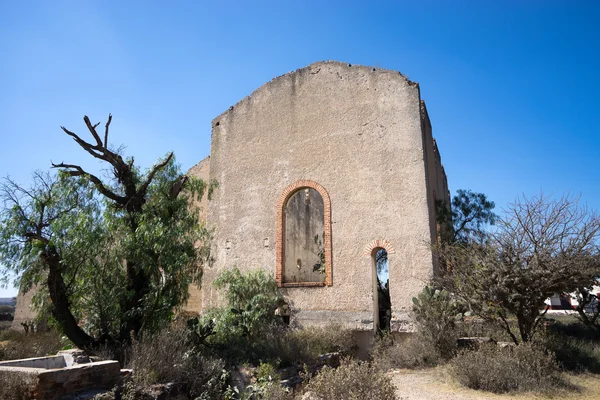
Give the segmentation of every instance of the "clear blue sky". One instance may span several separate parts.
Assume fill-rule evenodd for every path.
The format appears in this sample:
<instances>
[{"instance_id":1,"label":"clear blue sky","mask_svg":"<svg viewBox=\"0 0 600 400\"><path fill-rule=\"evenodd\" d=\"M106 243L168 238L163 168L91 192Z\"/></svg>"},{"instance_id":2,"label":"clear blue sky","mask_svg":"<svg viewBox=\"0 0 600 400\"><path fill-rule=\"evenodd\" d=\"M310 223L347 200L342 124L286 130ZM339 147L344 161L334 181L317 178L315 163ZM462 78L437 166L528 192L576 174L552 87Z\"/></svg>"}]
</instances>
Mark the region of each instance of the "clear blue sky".
<instances>
[{"instance_id":1,"label":"clear blue sky","mask_svg":"<svg viewBox=\"0 0 600 400\"><path fill-rule=\"evenodd\" d=\"M212 3L200 1L0 1L0 174L26 183L34 169L47 169L51 160L80 163L91 169L99 167L60 130L60 124L84 134L83 114L98 122L113 114L112 143L127 145L126 153L135 155L138 165L147 166L172 149L185 170L210 153L210 120L272 78L319 60L334 60L398 70L421 84L421 96L426 102L452 190L467 188L486 193L501 209L520 194L571 192L578 195L593 208L600 209L600 185L597 179L600 156L600 1L500 1L395 1L391 2L343 1L221 1Z\"/></svg>"}]
</instances>

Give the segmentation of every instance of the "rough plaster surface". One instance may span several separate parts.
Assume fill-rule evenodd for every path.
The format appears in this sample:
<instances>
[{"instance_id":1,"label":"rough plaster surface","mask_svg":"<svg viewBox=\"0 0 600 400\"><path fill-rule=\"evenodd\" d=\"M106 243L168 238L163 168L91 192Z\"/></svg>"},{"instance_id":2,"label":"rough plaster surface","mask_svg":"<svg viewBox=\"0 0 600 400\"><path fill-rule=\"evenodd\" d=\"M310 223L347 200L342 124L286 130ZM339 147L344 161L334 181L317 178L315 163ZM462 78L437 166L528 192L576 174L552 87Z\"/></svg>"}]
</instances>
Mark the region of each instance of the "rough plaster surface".
<instances>
[{"instance_id":1,"label":"rough plaster surface","mask_svg":"<svg viewBox=\"0 0 600 400\"><path fill-rule=\"evenodd\" d=\"M186 305L185 310L189 312L195 312L200 313L202 309L202 297L201 290L196 284L191 284L189 290L189 297ZM195 176L203 180L208 186L209 182L209 175L210 157L206 157L188 171L186 175ZM200 220L205 222L208 204L207 201L207 188L201 199L196 199L195 204L194 205L198 208L200 215Z\"/></svg>"},{"instance_id":2,"label":"rough plaster surface","mask_svg":"<svg viewBox=\"0 0 600 400\"><path fill-rule=\"evenodd\" d=\"M300 180L312 180L323 186L330 195L333 263L333 286L282 288L294 312L293 316L299 324L334 320L357 329L371 329L373 324L372 259L363 249L375 240L387 241L396 251L389 256L390 288L395 324L405 330L410 325L407 316L413 298L437 269L429 246L436 238L434 195L439 199L447 197L447 185L425 108L421 101L418 85L408 80L398 72L335 62L319 62L274 79L213 120L213 128L209 178L218 180L219 186L208 205L207 223L215 228L213 245L214 265L204 271L202 298L203 308L220 304L219 295L210 284L222 270L236 266L242 270L264 268L275 274L275 250L277 202L286 187Z\"/></svg>"},{"instance_id":3,"label":"rough plaster surface","mask_svg":"<svg viewBox=\"0 0 600 400\"><path fill-rule=\"evenodd\" d=\"M15 309L15 313L14 318L11 324L11 329L20 331L24 331L24 327L20 323L30 322L34 321L37 316L37 312L32 309L32 301L33 297L37 292L37 287L33 286L28 292L24 292L20 289L18 294Z\"/></svg>"}]
</instances>

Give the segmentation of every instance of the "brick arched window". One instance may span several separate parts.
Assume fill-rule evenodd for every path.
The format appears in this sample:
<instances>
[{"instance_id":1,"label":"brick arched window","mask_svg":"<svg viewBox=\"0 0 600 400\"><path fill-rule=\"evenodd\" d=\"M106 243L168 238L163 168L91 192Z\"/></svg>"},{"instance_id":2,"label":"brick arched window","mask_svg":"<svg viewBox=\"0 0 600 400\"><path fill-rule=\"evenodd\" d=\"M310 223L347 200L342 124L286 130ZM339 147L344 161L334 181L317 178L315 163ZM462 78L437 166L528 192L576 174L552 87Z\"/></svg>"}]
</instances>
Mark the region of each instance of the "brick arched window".
<instances>
[{"instance_id":1,"label":"brick arched window","mask_svg":"<svg viewBox=\"0 0 600 400\"><path fill-rule=\"evenodd\" d=\"M331 218L331 203L327 191L318 183L308 180L301 180L285 188L280 197L277 206L276 271L276 281L279 287L332 286Z\"/></svg>"}]
</instances>

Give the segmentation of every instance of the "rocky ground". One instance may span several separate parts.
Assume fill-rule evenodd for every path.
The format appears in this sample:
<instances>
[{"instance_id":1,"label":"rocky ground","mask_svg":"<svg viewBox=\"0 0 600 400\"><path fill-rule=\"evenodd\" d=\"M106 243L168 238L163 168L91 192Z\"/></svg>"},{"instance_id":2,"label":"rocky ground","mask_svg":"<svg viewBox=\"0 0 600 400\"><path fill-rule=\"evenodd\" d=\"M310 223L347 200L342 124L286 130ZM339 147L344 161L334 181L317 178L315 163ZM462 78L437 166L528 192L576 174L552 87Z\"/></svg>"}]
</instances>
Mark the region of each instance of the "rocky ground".
<instances>
[{"instance_id":1,"label":"rocky ground","mask_svg":"<svg viewBox=\"0 0 600 400\"><path fill-rule=\"evenodd\" d=\"M462 388L452 379L444 368L422 370L397 370L390 372L394 383L398 390L398 400L405 400L500 400L504 399L519 400L545 399L549 397L538 395L527 394L505 395L498 395ZM567 399L596 400L600 399L600 376L594 375L570 376L570 381L580 388L580 392L571 392L557 393L553 398Z\"/></svg>"}]
</instances>

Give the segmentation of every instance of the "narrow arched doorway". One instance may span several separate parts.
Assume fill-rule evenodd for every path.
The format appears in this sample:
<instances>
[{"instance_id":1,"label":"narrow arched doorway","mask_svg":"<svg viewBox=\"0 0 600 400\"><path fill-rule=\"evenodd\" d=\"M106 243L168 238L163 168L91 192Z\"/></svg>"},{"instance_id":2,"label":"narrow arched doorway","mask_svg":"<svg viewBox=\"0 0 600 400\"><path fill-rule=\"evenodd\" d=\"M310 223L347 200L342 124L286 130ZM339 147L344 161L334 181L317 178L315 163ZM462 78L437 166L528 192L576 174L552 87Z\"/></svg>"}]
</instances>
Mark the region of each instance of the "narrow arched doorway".
<instances>
[{"instance_id":1,"label":"narrow arched doorway","mask_svg":"<svg viewBox=\"0 0 600 400\"><path fill-rule=\"evenodd\" d=\"M386 249L379 247L372 250L372 267L373 289L374 315L374 328L376 332L384 332L390 330L391 318L392 314L391 309L391 301L389 285L389 264L388 253Z\"/></svg>"}]
</instances>

